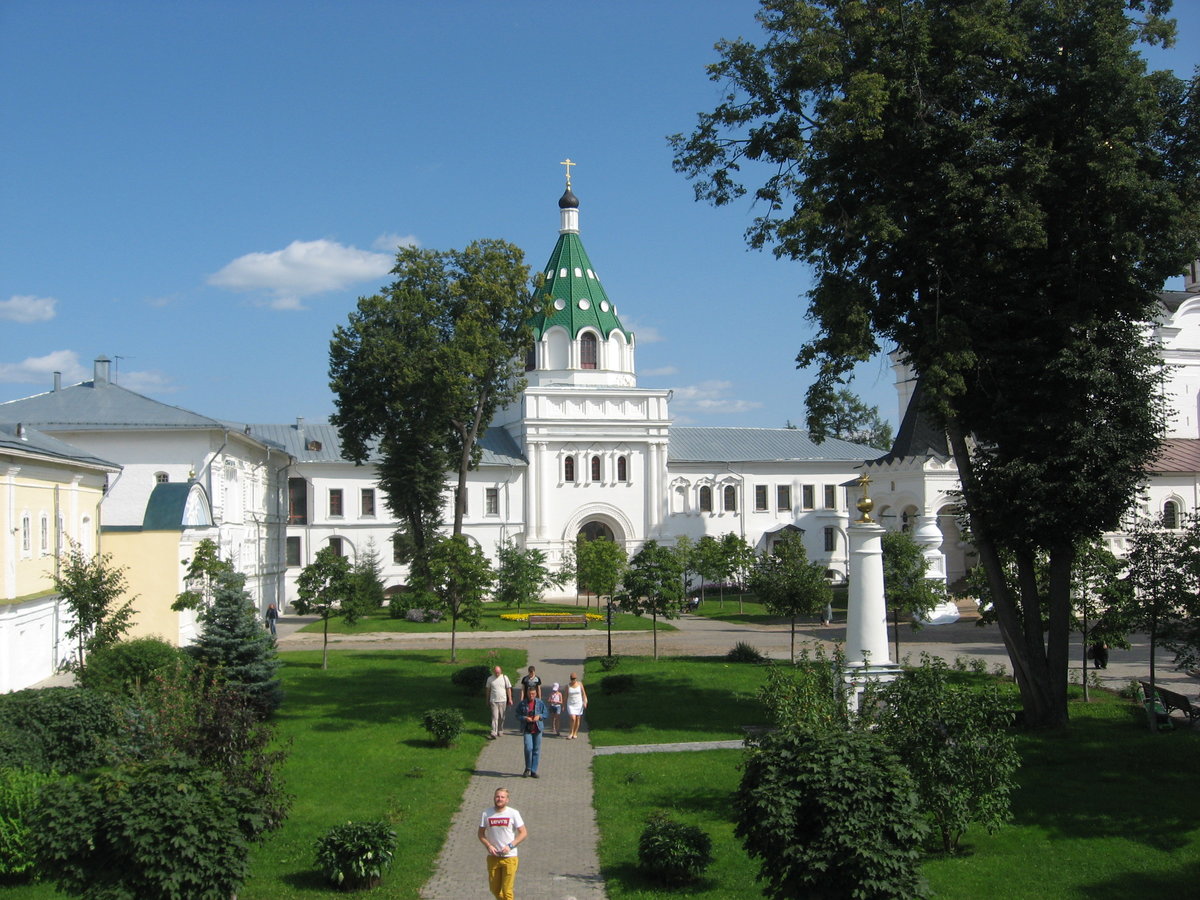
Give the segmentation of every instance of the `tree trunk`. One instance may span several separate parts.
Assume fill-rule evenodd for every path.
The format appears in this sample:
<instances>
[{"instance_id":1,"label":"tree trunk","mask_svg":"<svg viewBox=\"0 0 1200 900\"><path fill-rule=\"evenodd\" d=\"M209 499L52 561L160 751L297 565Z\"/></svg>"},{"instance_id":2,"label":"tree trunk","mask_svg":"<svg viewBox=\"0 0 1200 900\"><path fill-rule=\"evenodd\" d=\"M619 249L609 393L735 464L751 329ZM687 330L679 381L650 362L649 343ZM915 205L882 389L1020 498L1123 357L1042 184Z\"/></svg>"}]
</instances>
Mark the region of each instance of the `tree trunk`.
<instances>
[{"instance_id":1,"label":"tree trunk","mask_svg":"<svg viewBox=\"0 0 1200 900\"><path fill-rule=\"evenodd\" d=\"M970 503L970 488L973 483L973 468L965 438L952 421L947 428L967 505L970 525L993 599L998 621L1020 693L1026 726L1038 728L1060 728L1068 724L1065 697L1065 663L1058 673L1063 682L1056 690L1042 637L1040 611L1035 583L1029 588L1033 573L1030 554L1024 559L1018 555L1018 574L1024 603L1020 603L1007 586L997 547L992 538L985 518ZM1065 662L1065 647L1060 655ZM1052 600L1052 615L1056 605ZM1067 585L1069 594L1069 566Z\"/></svg>"},{"instance_id":2,"label":"tree trunk","mask_svg":"<svg viewBox=\"0 0 1200 900\"><path fill-rule=\"evenodd\" d=\"M323 624L324 628L323 635L323 652L322 669L327 671L328 643L328 625L329 617L327 614L323 619Z\"/></svg>"}]
</instances>

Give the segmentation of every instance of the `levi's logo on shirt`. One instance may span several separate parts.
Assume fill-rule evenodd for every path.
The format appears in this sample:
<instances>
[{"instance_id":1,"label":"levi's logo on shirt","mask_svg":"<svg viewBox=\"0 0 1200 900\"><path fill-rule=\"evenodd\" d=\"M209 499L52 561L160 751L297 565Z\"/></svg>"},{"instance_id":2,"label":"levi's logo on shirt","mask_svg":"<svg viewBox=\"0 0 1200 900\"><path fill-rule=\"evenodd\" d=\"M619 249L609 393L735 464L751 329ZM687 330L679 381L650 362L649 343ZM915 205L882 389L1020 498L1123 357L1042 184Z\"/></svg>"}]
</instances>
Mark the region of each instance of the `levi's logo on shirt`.
<instances>
[{"instance_id":1,"label":"levi's logo on shirt","mask_svg":"<svg viewBox=\"0 0 1200 900\"><path fill-rule=\"evenodd\" d=\"M494 827L509 827L511 824L511 817L506 817L494 816L488 818L489 826Z\"/></svg>"}]
</instances>

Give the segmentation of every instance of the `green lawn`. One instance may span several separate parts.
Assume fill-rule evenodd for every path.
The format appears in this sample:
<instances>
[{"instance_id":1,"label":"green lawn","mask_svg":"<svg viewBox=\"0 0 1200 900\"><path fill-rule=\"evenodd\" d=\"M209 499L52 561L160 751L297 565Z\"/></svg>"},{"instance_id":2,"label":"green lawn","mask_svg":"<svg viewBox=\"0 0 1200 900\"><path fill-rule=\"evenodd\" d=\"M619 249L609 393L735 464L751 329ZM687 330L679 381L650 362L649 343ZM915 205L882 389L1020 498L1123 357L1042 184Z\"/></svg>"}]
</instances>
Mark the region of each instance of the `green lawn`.
<instances>
[{"instance_id":1,"label":"green lawn","mask_svg":"<svg viewBox=\"0 0 1200 900\"><path fill-rule=\"evenodd\" d=\"M744 725L758 726L767 723L767 712L755 696L765 679L765 668L759 665L727 662L718 657L661 657L657 662L650 657L621 657L617 668L606 674L595 657L587 662L584 678L589 697L587 715L594 746L737 739L744 736ZM632 691L606 694L603 684L607 676L633 676Z\"/></svg>"},{"instance_id":2,"label":"green lawn","mask_svg":"<svg viewBox=\"0 0 1200 900\"><path fill-rule=\"evenodd\" d=\"M789 619L770 614L754 594L739 594L727 593L722 601L718 593L709 592L694 614L732 624L755 625L789 625ZM844 588L835 588L833 603L835 621L844 623L846 614L846 592ZM809 626L821 623L821 612L812 616L798 618L797 625Z\"/></svg>"},{"instance_id":3,"label":"green lawn","mask_svg":"<svg viewBox=\"0 0 1200 900\"><path fill-rule=\"evenodd\" d=\"M981 830L969 832L964 842L967 853L958 857L930 856L923 869L938 900L974 900L981 897L1122 900L1131 897L1180 897L1194 894L1200 870L1200 785L1195 768L1200 735L1186 728L1158 735L1149 734L1128 702L1105 693L1097 702L1072 704L1072 726L1066 734L1020 734L1019 743L1023 763L1014 800L1014 823L992 836ZM714 838L713 864L704 883L685 895L704 898L756 897L753 879L756 868L733 835L732 797L738 785L740 750L597 757L594 765L597 816L601 834L601 863L612 900L666 896L636 870L636 844L647 815L659 809L668 810L678 819L704 828Z\"/></svg>"},{"instance_id":4,"label":"green lawn","mask_svg":"<svg viewBox=\"0 0 1200 900\"><path fill-rule=\"evenodd\" d=\"M347 625L340 619L330 619L328 633L340 635L357 635L373 633L449 633L451 629L448 619L438 623L415 623L402 618L393 618L386 610L359 619L354 625ZM539 604L519 610L490 603L485 604L480 624L475 628L460 622L458 626L458 634L496 631L505 632L528 630L527 622L502 619L502 615L527 612L548 613L596 613L595 605L588 609L582 605L560 604ZM651 617L639 617L625 612L614 615L613 630L652 630ZM321 633L324 625L318 621L303 626L299 631L307 633ZM603 632L607 626L602 620L588 623L587 630ZM657 629L665 631L677 630L660 619ZM576 632L584 630L578 626L566 626L561 630Z\"/></svg>"}]
</instances>

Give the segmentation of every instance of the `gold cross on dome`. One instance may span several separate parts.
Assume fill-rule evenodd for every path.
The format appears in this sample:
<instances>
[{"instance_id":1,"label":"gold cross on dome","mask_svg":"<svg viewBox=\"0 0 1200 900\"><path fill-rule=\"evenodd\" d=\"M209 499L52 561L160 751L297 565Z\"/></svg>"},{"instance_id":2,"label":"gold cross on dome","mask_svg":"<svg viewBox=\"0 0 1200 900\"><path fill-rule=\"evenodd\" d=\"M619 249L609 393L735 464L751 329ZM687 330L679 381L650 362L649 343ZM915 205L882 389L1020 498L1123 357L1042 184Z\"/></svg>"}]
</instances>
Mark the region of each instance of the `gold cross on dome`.
<instances>
[{"instance_id":1,"label":"gold cross on dome","mask_svg":"<svg viewBox=\"0 0 1200 900\"><path fill-rule=\"evenodd\" d=\"M571 175L570 170L571 166L578 165L578 164L574 162L568 158L559 163L566 167L566 186L569 190L571 186Z\"/></svg>"}]
</instances>

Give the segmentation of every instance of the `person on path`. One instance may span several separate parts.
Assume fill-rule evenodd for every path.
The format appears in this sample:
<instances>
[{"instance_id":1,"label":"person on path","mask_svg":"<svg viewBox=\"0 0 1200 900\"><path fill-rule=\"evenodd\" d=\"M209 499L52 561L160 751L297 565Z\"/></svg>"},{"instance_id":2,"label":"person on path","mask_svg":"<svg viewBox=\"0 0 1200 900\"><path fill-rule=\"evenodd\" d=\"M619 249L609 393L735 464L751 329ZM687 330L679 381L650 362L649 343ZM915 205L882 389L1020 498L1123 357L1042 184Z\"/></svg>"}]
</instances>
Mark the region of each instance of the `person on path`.
<instances>
[{"instance_id":1,"label":"person on path","mask_svg":"<svg viewBox=\"0 0 1200 900\"><path fill-rule=\"evenodd\" d=\"M499 665L493 668L493 673L487 680L485 687L485 694L488 701L491 714L491 729L488 736L488 740L496 740L502 732L504 718L508 707L512 705L512 685L510 680L503 672Z\"/></svg>"},{"instance_id":2,"label":"person on path","mask_svg":"<svg viewBox=\"0 0 1200 900\"><path fill-rule=\"evenodd\" d=\"M496 900L513 900L513 889L519 861L516 847L527 837L527 829L519 811L508 805L509 795L507 789L499 788L494 793L493 807L483 812L477 836L487 849L487 867L489 888Z\"/></svg>"},{"instance_id":3,"label":"person on path","mask_svg":"<svg viewBox=\"0 0 1200 900\"><path fill-rule=\"evenodd\" d=\"M272 636L277 635L277 629L278 611L274 603L270 603L265 614L266 624Z\"/></svg>"},{"instance_id":4,"label":"person on path","mask_svg":"<svg viewBox=\"0 0 1200 900\"><path fill-rule=\"evenodd\" d=\"M551 690L548 696L548 700L547 705L549 709L550 721L550 727L556 736L560 734L560 721L563 704L563 696L560 688L560 684L556 682L551 685Z\"/></svg>"},{"instance_id":5,"label":"person on path","mask_svg":"<svg viewBox=\"0 0 1200 900\"><path fill-rule=\"evenodd\" d=\"M535 666L528 666L528 674L521 679L523 694L527 694L532 690L536 691L540 697L540 687L541 681L540 677L536 675Z\"/></svg>"},{"instance_id":6,"label":"person on path","mask_svg":"<svg viewBox=\"0 0 1200 900\"><path fill-rule=\"evenodd\" d=\"M517 716L522 725L525 765L524 776L538 778L542 736L547 710L536 689L525 693L525 698L517 707Z\"/></svg>"},{"instance_id":7,"label":"person on path","mask_svg":"<svg viewBox=\"0 0 1200 900\"><path fill-rule=\"evenodd\" d=\"M576 673L572 672L567 687L567 712L570 717L571 730L567 740L576 739L582 717L587 705L587 695L583 683L579 681Z\"/></svg>"},{"instance_id":8,"label":"person on path","mask_svg":"<svg viewBox=\"0 0 1200 900\"><path fill-rule=\"evenodd\" d=\"M831 602L827 601L823 613L822 624L825 626L831 626L833 619L833 611Z\"/></svg>"},{"instance_id":9,"label":"person on path","mask_svg":"<svg viewBox=\"0 0 1200 900\"><path fill-rule=\"evenodd\" d=\"M1091 651L1091 655L1095 669L1106 669L1108 664L1109 656L1109 648L1105 641L1097 641L1092 644Z\"/></svg>"}]
</instances>

